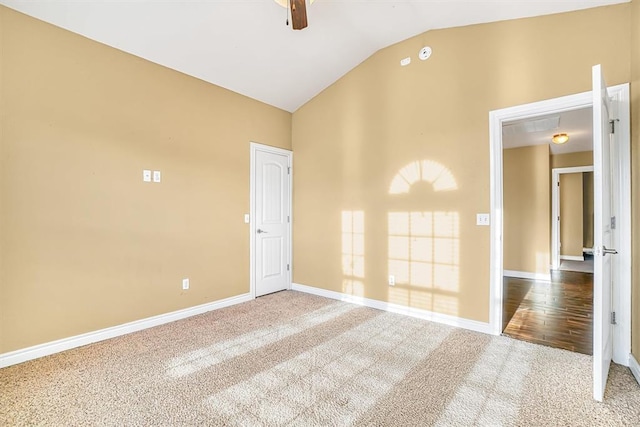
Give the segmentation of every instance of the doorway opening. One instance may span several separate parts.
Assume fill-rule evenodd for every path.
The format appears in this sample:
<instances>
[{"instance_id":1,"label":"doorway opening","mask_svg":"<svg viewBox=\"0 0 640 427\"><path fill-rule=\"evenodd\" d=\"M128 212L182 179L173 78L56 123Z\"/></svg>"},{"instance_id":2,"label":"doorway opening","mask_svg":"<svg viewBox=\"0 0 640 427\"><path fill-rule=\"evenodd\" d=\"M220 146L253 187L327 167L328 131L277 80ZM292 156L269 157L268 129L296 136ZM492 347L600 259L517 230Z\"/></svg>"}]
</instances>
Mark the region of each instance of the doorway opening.
<instances>
[{"instance_id":1,"label":"doorway opening","mask_svg":"<svg viewBox=\"0 0 640 427\"><path fill-rule=\"evenodd\" d=\"M584 259L585 248L593 247L593 192L584 195L583 173L593 172L592 108L581 108L502 123L503 187L503 334L521 340L591 355L593 346L593 270L586 271L590 261ZM552 136L559 133L569 135L569 141L562 144L552 143ZM582 271L569 273L573 264L582 266Z\"/></svg>"},{"instance_id":2,"label":"doorway opening","mask_svg":"<svg viewBox=\"0 0 640 427\"><path fill-rule=\"evenodd\" d=\"M594 185L593 166L559 167L552 169L551 187L552 199L551 222L552 226L551 249L551 270L572 271L587 273L593 273L594 221ZM593 154L591 150L589 155L592 159Z\"/></svg>"},{"instance_id":3,"label":"doorway opening","mask_svg":"<svg viewBox=\"0 0 640 427\"><path fill-rule=\"evenodd\" d=\"M612 145L616 152L615 165L616 174L612 178L612 204L616 210L615 227L611 230L618 250L612 271L611 309L616 313L616 323L611 332L612 352L612 361L625 366L629 366L631 309L630 299L631 293L631 255L630 162L629 95L629 84L624 84L608 88L608 93L613 99L616 121L616 144ZM603 91L595 90L589 92L497 110L490 112L491 169L491 211L492 215L491 238L491 284L490 321L493 334L500 335L503 329L504 273L504 242L508 237L505 232L503 152L503 125L518 121L524 121L560 113L594 107L594 94L600 95ZM540 271L534 270L533 280L545 280L551 283L550 256L550 248L546 255L542 253L536 260L535 265L540 267ZM600 401L603 389L602 382L597 380L595 370L599 368L601 356L596 357L594 344L594 397ZM597 247L601 252L595 255L604 259L604 254L612 252L603 247ZM605 319L601 309L594 311L594 318ZM594 310L598 304L603 304L604 300L594 297ZM602 169L598 170L594 161L594 174L602 176ZM594 321L594 331L602 329L603 325L597 326ZM545 277L544 266L550 271L549 275ZM598 67L594 67L594 73L600 71ZM598 123L599 128L603 128L603 122ZM598 340L594 332L594 343ZM597 206L598 202L597 196L595 200Z\"/></svg>"}]
</instances>

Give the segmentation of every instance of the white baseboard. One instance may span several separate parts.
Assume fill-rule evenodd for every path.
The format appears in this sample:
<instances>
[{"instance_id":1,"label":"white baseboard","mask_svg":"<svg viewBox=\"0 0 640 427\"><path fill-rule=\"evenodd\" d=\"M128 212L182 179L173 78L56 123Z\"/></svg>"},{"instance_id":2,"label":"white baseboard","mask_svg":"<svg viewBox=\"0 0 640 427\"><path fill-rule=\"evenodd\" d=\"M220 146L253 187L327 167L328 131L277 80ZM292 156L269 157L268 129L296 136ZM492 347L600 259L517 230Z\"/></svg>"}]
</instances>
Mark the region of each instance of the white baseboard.
<instances>
[{"instance_id":1,"label":"white baseboard","mask_svg":"<svg viewBox=\"0 0 640 427\"><path fill-rule=\"evenodd\" d=\"M634 354L630 354L629 357L629 367L635 378L638 383L640 384L640 365L633 355Z\"/></svg>"},{"instance_id":2,"label":"white baseboard","mask_svg":"<svg viewBox=\"0 0 640 427\"><path fill-rule=\"evenodd\" d=\"M292 290L303 292L372 308L422 319L479 332L488 334L492 333L491 324L465 319L458 317L400 305L372 299L365 298L309 286L295 283L292 283Z\"/></svg>"},{"instance_id":3,"label":"white baseboard","mask_svg":"<svg viewBox=\"0 0 640 427\"><path fill-rule=\"evenodd\" d=\"M248 293L205 304L151 317L96 331L54 341L6 353L0 355L0 368L9 366L56 353L127 334L182 319L252 300L252 296Z\"/></svg>"},{"instance_id":4,"label":"white baseboard","mask_svg":"<svg viewBox=\"0 0 640 427\"><path fill-rule=\"evenodd\" d=\"M551 282L551 274L525 272L521 271L503 270L503 275L509 277L526 279L540 281Z\"/></svg>"},{"instance_id":5,"label":"white baseboard","mask_svg":"<svg viewBox=\"0 0 640 427\"><path fill-rule=\"evenodd\" d=\"M578 256L564 255L560 255L560 259L562 260L575 261L584 261L584 256Z\"/></svg>"}]
</instances>

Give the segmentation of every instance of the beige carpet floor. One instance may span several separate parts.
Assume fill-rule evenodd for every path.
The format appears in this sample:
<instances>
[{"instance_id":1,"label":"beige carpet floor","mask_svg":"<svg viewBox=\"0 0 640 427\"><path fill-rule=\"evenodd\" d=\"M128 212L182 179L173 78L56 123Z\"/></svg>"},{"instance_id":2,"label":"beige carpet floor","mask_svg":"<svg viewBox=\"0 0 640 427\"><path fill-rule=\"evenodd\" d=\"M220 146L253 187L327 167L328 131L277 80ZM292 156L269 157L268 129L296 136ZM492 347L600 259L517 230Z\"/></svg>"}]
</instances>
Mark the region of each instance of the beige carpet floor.
<instances>
[{"instance_id":1,"label":"beige carpet floor","mask_svg":"<svg viewBox=\"0 0 640 427\"><path fill-rule=\"evenodd\" d=\"M0 425L89 426L172 426L176 425L231 426L428 426L435 425L526 426L551 426L640 425L640 388L627 368L613 365L604 404L591 400L591 357L580 354L472 332L287 290L249 302L0 370Z\"/></svg>"}]
</instances>

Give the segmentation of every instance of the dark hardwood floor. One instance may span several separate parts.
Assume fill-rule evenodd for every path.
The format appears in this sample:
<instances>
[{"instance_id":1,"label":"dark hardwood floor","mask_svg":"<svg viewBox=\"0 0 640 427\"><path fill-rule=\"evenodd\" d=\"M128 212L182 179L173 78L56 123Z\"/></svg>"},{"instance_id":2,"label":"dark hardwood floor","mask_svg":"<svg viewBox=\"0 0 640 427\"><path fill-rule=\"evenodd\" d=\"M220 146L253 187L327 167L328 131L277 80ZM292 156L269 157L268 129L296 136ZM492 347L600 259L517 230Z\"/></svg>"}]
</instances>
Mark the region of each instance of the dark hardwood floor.
<instances>
[{"instance_id":1,"label":"dark hardwood floor","mask_svg":"<svg viewBox=\"0 0 640 427\"><path fill-rule=\"evenodd\" d=\"M593 325L593 275L588 273L561 271L552 271L552 279L550 283L516 278L504 277L503 318L503 334L512 338L586 354L592 355Z\"/></svg>"}]
</instances>

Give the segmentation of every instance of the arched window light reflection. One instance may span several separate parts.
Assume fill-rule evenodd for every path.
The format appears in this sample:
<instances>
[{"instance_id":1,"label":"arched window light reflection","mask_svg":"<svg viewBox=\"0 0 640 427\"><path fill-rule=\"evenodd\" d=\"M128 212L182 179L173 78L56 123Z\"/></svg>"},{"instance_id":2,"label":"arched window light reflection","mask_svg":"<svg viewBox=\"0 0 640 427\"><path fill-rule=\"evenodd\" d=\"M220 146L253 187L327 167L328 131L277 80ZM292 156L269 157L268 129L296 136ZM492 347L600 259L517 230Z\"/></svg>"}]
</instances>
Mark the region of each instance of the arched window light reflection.
<instances>
[{"instance_id":1,"label":"arched window light reflection","mask_svg":"<svg viewBox=\"0 0 640 427\"><path fill-rule=\"evenodd\" d=\"M459 289L460 217L457 211L419 211L392 211L388 213L388 274L394 276L395 286L389 289L389 301L393 303L451 315L458 315ZM418 182L429 182L435 192L456 190L458 186L453 174L443 164L430 160L410 162L396 174L391 183L389 194L408 194L412 185Z\"/></svg>"},{"instance_id":2,"label":"arched window light reflection","mask_svg":"<svg viewBox=\"0 0 640 427\"><path fill-rule=\"evenodd\" d=\"M437 162L432 160L423 160L410 163L401 169L394 177L390 185L389 194L403 194L409 192L412 185L417 182L424 181L432 184L434 191L449 191L458 189L456 181L449 169Z\"/></svg>"}]
</instances>

